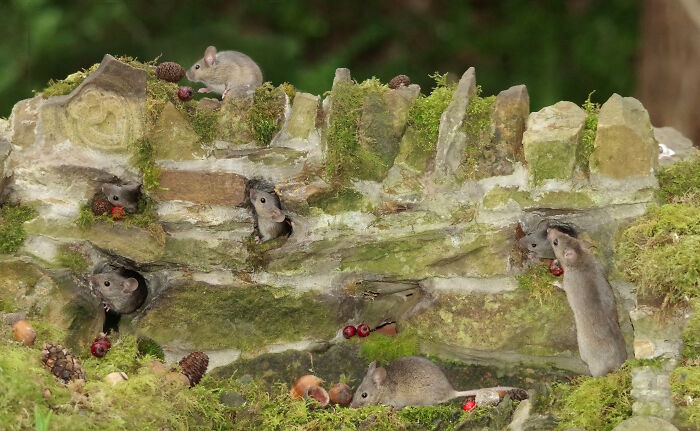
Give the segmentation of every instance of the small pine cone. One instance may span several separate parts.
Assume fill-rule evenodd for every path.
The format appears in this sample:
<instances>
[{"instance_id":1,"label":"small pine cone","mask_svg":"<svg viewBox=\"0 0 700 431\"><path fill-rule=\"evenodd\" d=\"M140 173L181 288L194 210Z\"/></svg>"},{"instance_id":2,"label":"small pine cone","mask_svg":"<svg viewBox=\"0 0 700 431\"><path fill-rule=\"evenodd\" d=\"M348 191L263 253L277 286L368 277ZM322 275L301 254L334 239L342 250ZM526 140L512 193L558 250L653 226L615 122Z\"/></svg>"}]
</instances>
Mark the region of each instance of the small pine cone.
<instances>
[{"instance_id":1,"label":"small pine cone","mask_svg":"<svg viewBox=\"0 0 700 431\"><path fill-rule=\"evenodd\" d=\"M191 387L198 383L206 372L208 366L209 360L208 356L202 352L192 352L187 356L180 360L179 364L182 369L182 373L189 379Z\"/></svg>"},{"instance_id":2,"label":"small pine cone","mask_svg":"<svg viewBox=\"0 0 700 431\"><path fill-rule=\"evenodd\" d=\"M112 204L105 199L98 198L93 201L92 206L92 211L95 216L100 216L106 214L111 214L112 208Z\"/></svg>"},{"instance_id":3,"label":"small pine cone","mask_svg":"<svg viewBox=\"0 0 700 431\"><path fill-rule=\"evenodd\" d=\"M155 75L160 79L170 82L177 82L181 80L185 75L185 70L178 63L172 62L163 62L156 67L155 71Z\"/></svg>"},{"instance_id":4,"label":"small pine cone","mask_svg":"<svg viewBox=\"0 0 700 431\"><path fill-rule=\"evenodd\" d=\"M47 369L57 378L64 383L69 383L70 381L79 379L86 380L86 375L77 357L71 355L61 344L47 343L43 346L42 355L42 361Z\"/></svg>"},{"instance_id":5,"label":"small pine cone","mask_svg":"<svg viewBox=\"0 0 700 431\"><path fill-rule=\"evenodd\" d=\"M406 75L401 74L391 79L388 85L390 89L396 89L402 86L409 86L411 83L410 78Z\"/></svg>"}]
</instances>

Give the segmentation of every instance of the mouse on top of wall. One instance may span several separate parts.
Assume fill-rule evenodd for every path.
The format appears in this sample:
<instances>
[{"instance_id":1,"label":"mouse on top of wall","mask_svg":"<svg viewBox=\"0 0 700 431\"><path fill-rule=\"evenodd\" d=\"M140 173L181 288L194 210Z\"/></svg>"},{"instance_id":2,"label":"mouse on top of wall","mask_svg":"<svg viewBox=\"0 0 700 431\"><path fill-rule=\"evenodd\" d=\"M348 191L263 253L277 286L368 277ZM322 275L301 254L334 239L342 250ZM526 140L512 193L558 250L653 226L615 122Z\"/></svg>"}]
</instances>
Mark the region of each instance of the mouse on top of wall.
<instances>
[{"instance_id":1,"label":"mouse on top of wall","mask_svg":"<svg viewBox=\"0 0 700 431\"><path fill-rule=\"evenodd\" d=\"M582 360L587 364L592 375L597 377L618 369L627 358L626 346L619 323L616 301L613 291L606 277L604 269L590 250L590 246L584 241L572 237L554 228L548 228L547 237L556 256L564 270L562 286L574 315L579 351Z\"/></svg>"},{"instance_id":2,"label":"mouse on top of wall","mask_svg":"<svg viewBox=\"0 0 700 431\"><path fill-rule=\"evenodd\" d=\"M283 235L290 235L292 231L292 227L291 222L281 209L281 202L274 190L270 191L264 190L260 188L250 188L249 193L250 200L253 206L254 220L254 228L259 232L255 242L263 242L271 240Z\"/></svg>"},{"instance_id":3,"label":"mouse on top of wall","mask_svg":"<svg viewBox=\"0 0 700 431\"><path fill-rule=\"evenodd\" d=\"M107 183L103 183L101 186L101 191L109 202L114 206L120 206L128 213L134 213L137 211L139 202L141 195L141 184L133 183L129 183L122 185Z\"/></svg>"},{"instance_id":4,"label":"mouse on top of wall","mask_svg":"<svg viewBox=\"0 0 700 431\"><path fill-rule=\"evenodd\" d=\"M135 272L124 268L117 268L117 269L106 271L102 273L91 275L89 279L90 288L101 301L102 306L107 312L111 311L118 314L129 314L134 312L143 305L148 294L148 290L142 277Z\"/></svg>"},{"instance_id":5,"label":"mouse on top of wall","mask_svg":"<svg viewBox=\"0 0 700 431\"><path fill-rule=\"evenodd\" d=\"M553 250L547 237L547 228L554 228L574 238L578 238L578 233L572 225L559 221L544 219L539 222L534 228L518 241L519 246L523 249L527 251L532 258L541 259L554 259L555 255Z\"/></svg>"},{"instance_id":6,"label":"mouse on top of wall","mask_svg":"<svg viewBox=\"0 0 700 431\"><path fill-rule=\"evenodd\" d=\"M465 391L458 391L453 388L440 368L430 360L422 357L414 356L400 358L385 367L377 367L376 362L370 364L367 373L353 395L351 406L356 408L368 405L383 405L395 407L436 405L458 397L478 396L480 392L491 391L510 394L513 398L521 400L527 398L527 392L521 389L512 387L499 387L487 388Z\"/></svg>"},{"instance_id":7,"label":"mouse on top of wall","mask_svg":"<svg viewBox=\"0 0 700 431\"><path fill-rule=\"evenodd\" d=\"M247 55L236 51L217 51L216 47L210 46L205 49L203 58L194 63L185 74L188 80L205 84L207 86L198 90L201 93L215 92L225 98L229 92L239 95L252 94L255 89L262 85L263 80L261 71L258 65Z\"/></svg>"}]
</instances>

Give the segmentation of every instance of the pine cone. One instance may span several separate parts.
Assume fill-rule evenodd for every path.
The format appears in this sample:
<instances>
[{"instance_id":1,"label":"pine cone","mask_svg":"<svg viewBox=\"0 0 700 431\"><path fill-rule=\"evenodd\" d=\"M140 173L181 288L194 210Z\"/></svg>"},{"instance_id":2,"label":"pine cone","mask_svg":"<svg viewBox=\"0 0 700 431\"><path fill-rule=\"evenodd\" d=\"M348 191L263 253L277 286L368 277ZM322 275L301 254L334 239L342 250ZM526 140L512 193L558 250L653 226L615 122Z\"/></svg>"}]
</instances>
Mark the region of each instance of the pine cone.
<instances>
[{"instance_id":1,"label":"pine cone","mask_svg":"<svg viewBox=\"0 0 700 431\"><path fill-rule=\"evenodd\" d=\"M112 209L112 204L105 199L98 198L93 201L92 206L92 211L95 216L100 216L106 214L110 214Z\"/></svg>"},{"instance_id":2,"label":"pine cone","mask_svg":"<svg viewBox=\"0 0 700 431\"><path fill-rule=\"evenodd\" d=\"M179 361L179 363L182 369L182 373L189 379L191 387L198 383L206 372L209 361L208 356L202 352L193 352Z\"/></svg>"},{"instance_id":3,"label":"pine cone","mask_svg":"<svg viewBox=\"0 0 700 431\"><path fill-rule=\"evenodd\" d=\"M42 353L42 361L47 369L57 378L64 383L79 379L86 380L86 375L77 357L72 356L61 344L45 343Z\"/></svg>"},{"instance_id":4,"label":"pine cone","mask_svg":"<svg viewBox=\"0 0 700 431\"><path fill-rule=\"evenodd\" d=\"M178 63L172 62L163 62L156 67L155 71L155 75L160 79L171 82L177 82L181 80L185 75L185 70Z\"/></svg>"},{"instance_id":5,"label":"pine cone","mask_svg":"<svg viewBox=\"0 0 700 431\"><path fill-rule=\"evenodd\" d=\"M406 75L401 74L391 79L388 85L390 89L396 89L402 86L408 86L412 83L411 82L410 78Z\"/></svg>"}]
</instances>

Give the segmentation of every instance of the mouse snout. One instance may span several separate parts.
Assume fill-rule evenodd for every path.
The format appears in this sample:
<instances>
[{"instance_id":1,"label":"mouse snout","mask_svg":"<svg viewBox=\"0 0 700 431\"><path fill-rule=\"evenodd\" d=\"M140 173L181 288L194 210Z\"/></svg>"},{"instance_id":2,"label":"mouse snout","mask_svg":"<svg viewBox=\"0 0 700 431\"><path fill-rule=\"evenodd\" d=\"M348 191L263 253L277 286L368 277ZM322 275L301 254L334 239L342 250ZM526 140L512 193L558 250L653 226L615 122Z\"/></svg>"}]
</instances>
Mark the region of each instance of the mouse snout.
<instances>
[{"instance_id":1,"label":"mouse snout","mask_svg":"<svg viewBox=\"0 0 700 431\"><path fill-rule=\"evenodd\" d=\"M190 68L189 70L187 70L185 75L188 80L193 81L194 79L194 74Z\"/></svg>"}]
</instances>

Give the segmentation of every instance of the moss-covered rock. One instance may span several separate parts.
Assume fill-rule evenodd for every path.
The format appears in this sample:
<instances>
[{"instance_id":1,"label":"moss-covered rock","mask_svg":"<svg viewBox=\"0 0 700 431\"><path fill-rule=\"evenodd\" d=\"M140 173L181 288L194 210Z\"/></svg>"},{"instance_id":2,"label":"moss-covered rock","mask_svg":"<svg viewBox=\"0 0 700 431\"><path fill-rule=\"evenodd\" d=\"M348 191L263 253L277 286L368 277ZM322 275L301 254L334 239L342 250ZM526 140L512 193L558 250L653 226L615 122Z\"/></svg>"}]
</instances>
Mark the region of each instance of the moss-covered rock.
<instances>
[{"instance_id":1,"label":"moss-covered rock","mask_svg":"<svg viewBox=\"0 0 700 431\"><path fill-rule=\"evenodd\" d=\"M172 102L168 102L163 109L149 135L149 140L153 148L153 157L158 160L185 160L198 159L204 156L204 152L200 144L200 138L187 120L175 106Z\"/></svg>"},{"instance_id":2,"label":"moss-covered rock","mask_svg":"<svg viewBox=\"0 0 700 431\"><path fill-rule=\"evenodd\" d=\"M0 209L0 254L7 254L16 252L22 245L26 238L24 223L34 218L37 214L32 208L15 205L9 205L5 204Z\"/></svg>"},{"instance_id":3,"label":"moss-covered rock","mask_svg":"<svg viewBox=\"0 0 700 431\"><path fill-rule=\"evenodd\" d=\"M508 172L506 168L513 168L510 164L513 159L508 157L509 150L496 146L492 139L494 132L492 121L496 96L481 97L481 87L477 86L476 91L469 100L467 107L467 115L463 125L466 138L466 142L464 160L459 170L459 177L467 179L480 179Z\"/></svg>"},{"instance_id":4,"label":"moss-covered rock","mask_svg":"<svg viewBox=\"0 0 700 431\"><path fill-rule=\"evenodd\" d=\"M678 425L684 429L698 429L700 426L700 405L692 402L700 397L700 366L691 366L679 367L673 371L670 378L670 382L673 395L673 400L678 410L676 417L674 421Z\"/></svg>"}]
</instances>

